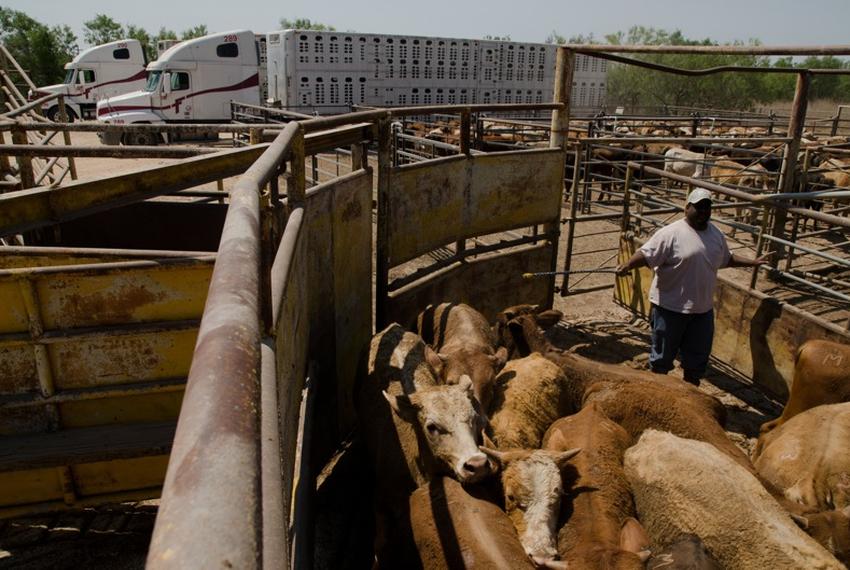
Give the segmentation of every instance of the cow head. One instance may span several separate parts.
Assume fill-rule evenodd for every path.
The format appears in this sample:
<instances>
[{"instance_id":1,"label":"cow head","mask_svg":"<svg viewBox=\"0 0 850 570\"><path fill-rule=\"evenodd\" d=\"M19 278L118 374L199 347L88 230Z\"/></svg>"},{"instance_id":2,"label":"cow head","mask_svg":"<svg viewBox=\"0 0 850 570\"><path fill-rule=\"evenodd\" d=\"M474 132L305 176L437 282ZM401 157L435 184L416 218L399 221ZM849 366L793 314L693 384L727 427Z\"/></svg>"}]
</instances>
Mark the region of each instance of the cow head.
<instances>
[{"instance_id":1,"label":"cow head","mask_svg":"<svg viewBox=\"0 0 850 570\"><path fill-rule=\"evenodd\" d=\"M488 409L492 396L496 377L507 361L508 357L507 348L501 347L492 355L477 349L462 348L447 355L440 354L439 357L442 361L441 374L446 384L457 384L465 376L471 377L475 396L485 414Z\"/></svg>"},{"instance_id":2,"label":"cow head","mask_svg":"<svg viewBox=\"0 0 850 570\"><path fill-rule=\"evenodd\" d=\"M485 455L478 449L477 438L484 424L484 419L473 402L472 380L467 376L462 376L457 385L441 385L424 387L408 395L393 396L384 392L384 396L398 417L412 424L418 433L419 441L425 444L440 470L450 472L462 483L475 483L490 474L490 465Z\"/></svg>"},{"instance_id":3,"label":"cow head","mask_svg":"<svg viewBox=\"0 0 850 570\"><path fill-rule=\"evenodd\" d=\"M850 565L850 505L841 509L832 510L809 514L804 516L793 514L791 515L795 522L814 539L828 550L845 565Z\"/></svg>"},{"instance_id":4,"label":"cow head","mask_svg":"<svg viewBox=\"0 0 850 570\"><path fill-rule=\"evenodd\" d=\"M578 453L580 449L558 452L542 450L515 450L499 451L484 446L480 447L500 469L505 503L505 510L513 522L525 551L536 564L544 566L558 558L556 528L563 491L561 470L569 459Z\"/></svg>"}]
</instances>

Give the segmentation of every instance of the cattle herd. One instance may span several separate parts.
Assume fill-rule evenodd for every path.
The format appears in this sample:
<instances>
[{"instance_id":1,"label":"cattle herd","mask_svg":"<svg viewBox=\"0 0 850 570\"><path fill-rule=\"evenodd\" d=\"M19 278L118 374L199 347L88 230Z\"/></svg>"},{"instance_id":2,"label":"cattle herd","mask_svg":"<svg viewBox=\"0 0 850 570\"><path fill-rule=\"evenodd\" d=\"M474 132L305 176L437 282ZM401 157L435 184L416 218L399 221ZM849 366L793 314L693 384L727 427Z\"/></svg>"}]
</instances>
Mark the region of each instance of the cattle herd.
<instances>
[{"instance_id":1,"label":"cattle herd","mask_svg":"<svg viewBox=\"0 0 850 570\"><path fill-rule=\"evenodd\" d=\"M523 304L500 312L494 324L468 305L444 303L421 312L415 333L394 323L373 337L355 396L360 428L375 483L375 563L380 568L766 569L841 568L850 561L850 402L850 347L825 341L809 341L799 350L789 402L781 417L764 425L753 458L736 446L724 431L725 409L717 399L678 379L617 365L597 362L552 345L545 332L562 318L560 313Z\"/></svg>"}]
</instances>

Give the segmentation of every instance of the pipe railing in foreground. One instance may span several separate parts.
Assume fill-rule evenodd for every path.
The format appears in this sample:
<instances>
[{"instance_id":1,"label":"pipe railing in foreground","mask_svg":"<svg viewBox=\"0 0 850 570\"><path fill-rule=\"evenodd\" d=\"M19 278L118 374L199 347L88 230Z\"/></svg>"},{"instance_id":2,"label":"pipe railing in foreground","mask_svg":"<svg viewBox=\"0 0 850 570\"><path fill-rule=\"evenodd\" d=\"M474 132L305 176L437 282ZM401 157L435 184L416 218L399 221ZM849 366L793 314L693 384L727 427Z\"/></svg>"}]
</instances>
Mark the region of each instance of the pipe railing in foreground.
<instances>
[{"instance_id":1,"label":"pipe railing in foreground","mask_svg":"<svg viewBox=\"0 0 850 570\"><path fill-rule=\"evenodd\" d=\"M262 522L260 412L261 340L261 251L260 190L276 175L301 127L292 122L240 179L233 189L196 345L164 485L162 499L147 560L148 568L259 568L261 564Z\"/></svg>"}]
</instances>

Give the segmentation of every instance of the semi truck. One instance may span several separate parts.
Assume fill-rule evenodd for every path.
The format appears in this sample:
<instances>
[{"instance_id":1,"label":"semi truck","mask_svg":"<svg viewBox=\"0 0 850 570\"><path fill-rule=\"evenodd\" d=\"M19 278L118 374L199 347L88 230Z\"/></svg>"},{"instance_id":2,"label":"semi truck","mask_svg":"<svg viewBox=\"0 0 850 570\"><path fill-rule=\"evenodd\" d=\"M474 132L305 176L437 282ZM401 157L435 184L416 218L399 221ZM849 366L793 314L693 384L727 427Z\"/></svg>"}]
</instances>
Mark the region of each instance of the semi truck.
<instances>
[{"instance_id":1,"label":"semi truck","mask_svg":"<svg viewBox=\"0 0 850 570\"><path fill-rule=\"evenodd\" d=\"M140 42L134 39L125 39L89 48L76 56L72 61L65 65L66 74L63 83L41 87L28 93L28 97L31 101L51 94L63 94L69 120L82 119L95 119L96 105L99 100L139 89L145 84L147 59L144 49ZM58 120L59 107L57 101L53 100L43 106L43 111L45 116L51 120Z\"/></svg>"},{"instance_id":2,"label":"semi truck","mask_svg":"<svg viewBox=\"0 0 850 570\"><path fill-rule=\"evenodd\" d=\"M256 37L253 32L246 30L235 30L183 41L167 49L158 59L147 66L147 82L141 89L100 101L97 107L97 120L112 124L211 123L229 122L231 100L260 103L260 76L264 74L260 64L259 50L265 39ZM126 144L155 144L162 141L157 134L136 132L120 141ZM106 134L103 142L118 143L107 138L111 135Z\"/></svg>"},{"instance_id":3,"label":"semi truck","mask_svg":"<svg viewBox=\"0 0 850 570\"><path fill-rule=\"evenodd\" d=\"M390 106L490 103L541 103L549 100L553 91L556 45L504 41L296 30L257 34L245 29L209 35L180 43L166 50L158 60L148 65L148 80L144 89L103 100L97 106L97 119L112 124L209 123L230 122L232 101L277 107L303 113L332 114L349 112L353 105ZM591 108L603 105L606 85L606 60L578 55L574 77L573 105ZM162 140L156 135L142 133L124 136L124 143L153 144Z\"/></svg>"}]
</instances>

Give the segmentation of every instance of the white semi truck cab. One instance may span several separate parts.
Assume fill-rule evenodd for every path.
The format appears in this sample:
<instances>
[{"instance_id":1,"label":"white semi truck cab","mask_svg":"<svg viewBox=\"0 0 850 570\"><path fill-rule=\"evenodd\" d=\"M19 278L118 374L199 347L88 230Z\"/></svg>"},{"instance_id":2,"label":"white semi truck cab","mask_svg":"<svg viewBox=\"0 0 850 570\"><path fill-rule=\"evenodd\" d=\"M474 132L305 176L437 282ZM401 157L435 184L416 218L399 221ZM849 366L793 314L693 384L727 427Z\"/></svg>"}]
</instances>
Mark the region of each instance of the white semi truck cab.
<instances>
[{"instance_id":1,"label":"white semi truck cab","mask_svg":"<svg viewBox=\"0 0 850 570\"><path fill-rule=\"evenodd\" d=\"M261 100L260 87L260 75L266 73L260 66L259 43L252 32L245 29L214 34L182 42L166 50L159 59L147 66L148 78L144 87L136 91L102 100L97 105L97 120L112 124L210 123L229 122L231 113L229 104L233 100L258 104ZM156 144L162 139L147 133L139 133L121 142L132 144ZM115 145L120 141L110 140L106 134L104 141Z\"/></svg>"},{"instance_id":2,"label":"white semi truck cab","mask_svg":"<svg viewBox=\"0 0 850 570\"><path fill-rule=\"evenodd\" d=\"M52 94L63 94L69 119L95 119L96 105L99 100L139 89L145 84L147 59L144 48L139 41L134 39L125 39L93 47L78 54L72 61L65 65L66 75L63 83L41 87L29 93L29 99L33 100ZM44 115L53 121L58 120L58 101L52 100L43 107Z\"/></svg>"}]
</instances>

